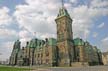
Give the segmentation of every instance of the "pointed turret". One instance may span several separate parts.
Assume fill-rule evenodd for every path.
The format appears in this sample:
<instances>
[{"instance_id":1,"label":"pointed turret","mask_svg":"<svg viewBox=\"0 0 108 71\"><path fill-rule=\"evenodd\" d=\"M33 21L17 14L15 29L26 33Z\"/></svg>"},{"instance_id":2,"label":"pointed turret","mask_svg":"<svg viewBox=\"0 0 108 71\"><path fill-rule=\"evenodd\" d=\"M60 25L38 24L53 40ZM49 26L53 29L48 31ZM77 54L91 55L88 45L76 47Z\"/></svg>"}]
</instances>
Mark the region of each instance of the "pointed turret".
<instances>
[{"instance_id":1,"label":"pointed turret","mask_svg":"<svg viewBox=\"0 0 108 71\"><path fill-rule=\"evenodd\" d=\"M59 12L57 18L64 16L70 17L69 13L68 12L65 7L63 7L59 9Z\"/></svg>"},{"instance_id":2,"label":"pointed turret","mask_svg":"<svg viewBox=\"0 0 108 71\"><path fill-rule=\"evenodd\" d=\"M70 16L67 10L64 6L64 1L62 0L62 6L59 10L59 12L57 18L64 16L70 17Z\"/></svg>"}]
</instances>

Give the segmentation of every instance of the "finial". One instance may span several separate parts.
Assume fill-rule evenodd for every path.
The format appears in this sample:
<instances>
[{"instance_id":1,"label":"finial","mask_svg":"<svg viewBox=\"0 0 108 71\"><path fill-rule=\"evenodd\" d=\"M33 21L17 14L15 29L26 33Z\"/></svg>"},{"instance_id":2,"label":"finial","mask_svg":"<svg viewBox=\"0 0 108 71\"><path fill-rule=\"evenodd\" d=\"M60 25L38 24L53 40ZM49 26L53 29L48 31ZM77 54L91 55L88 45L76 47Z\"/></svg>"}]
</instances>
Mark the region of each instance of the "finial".
<instances>
[{"instance_id":1,"label":"finial","mask_svg":"<svg viewBox=\"0 0 108 71\"><path fill-rule=\"evenodd\" d=\"M62 0L62 7L64 7L64 0Z\"/></svg>"}]
</instances>

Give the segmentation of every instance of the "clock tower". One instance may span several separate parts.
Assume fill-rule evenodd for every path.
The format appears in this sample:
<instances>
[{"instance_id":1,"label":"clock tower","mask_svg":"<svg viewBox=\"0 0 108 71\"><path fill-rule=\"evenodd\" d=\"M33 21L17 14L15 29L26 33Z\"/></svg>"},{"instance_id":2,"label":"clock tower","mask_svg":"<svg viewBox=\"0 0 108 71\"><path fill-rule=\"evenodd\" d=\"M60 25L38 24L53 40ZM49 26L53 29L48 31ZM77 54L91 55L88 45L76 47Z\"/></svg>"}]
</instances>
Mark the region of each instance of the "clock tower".
<instances>
[{"instance_id":1,"label":"clock tower","mask_svg":"<svg viewBox=\"0 0 108 71\"><path fill-rule=\"evenodd\" d=\"M57 27L57 46L59 50L59 54L57 55L59 55L58 60L58 65L61 66L71 66L71 64L73 60L74 55L73 46L73 39L72 24L72 20L68 12L62 3L62 6L59 10L59 12L57 18L55 19Z\"/></svg>"}]
</instances>

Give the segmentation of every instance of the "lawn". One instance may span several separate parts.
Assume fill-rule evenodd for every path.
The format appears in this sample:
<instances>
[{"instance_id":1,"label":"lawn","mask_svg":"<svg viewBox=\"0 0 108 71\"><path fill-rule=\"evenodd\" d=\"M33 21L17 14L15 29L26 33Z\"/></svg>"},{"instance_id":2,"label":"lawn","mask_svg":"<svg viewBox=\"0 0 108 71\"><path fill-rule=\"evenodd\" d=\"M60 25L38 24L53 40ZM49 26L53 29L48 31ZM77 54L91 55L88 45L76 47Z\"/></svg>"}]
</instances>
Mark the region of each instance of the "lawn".
<instances>
[{"instance_id":1,"label":"lawn","mask_svg":"<svg viewBox=\"0 0 108 71\"><path fill-rule=\"evenodd\" d=\"M4 66L0 66L0 71L31 71L31 69L27 68L23 68L11 67Z\"/></svg>"}]
</instances>

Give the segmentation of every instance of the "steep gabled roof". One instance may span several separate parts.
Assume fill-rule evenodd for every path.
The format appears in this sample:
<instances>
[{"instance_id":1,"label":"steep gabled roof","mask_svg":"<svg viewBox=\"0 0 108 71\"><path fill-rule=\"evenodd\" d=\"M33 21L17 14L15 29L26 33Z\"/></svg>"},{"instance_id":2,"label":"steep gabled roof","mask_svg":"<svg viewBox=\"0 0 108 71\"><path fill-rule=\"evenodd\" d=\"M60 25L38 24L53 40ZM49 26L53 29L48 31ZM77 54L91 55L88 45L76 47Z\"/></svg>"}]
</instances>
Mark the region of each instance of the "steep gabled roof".
<instances>
[{"instance_id":1,"label":"steep gabled roof","mask_svg":"<svg viewBox=\"0 0 108 71\"><path fill-rule=\"evenodd\" d=\"M74 45L76 46L80 46L84 45L84 41L82 39L78 38L77 38L75 39L74 40Z\"/></svg>"},{"instance_id":2,"label":"steep gabled roof","mask_svg":"<svg viewBox=\"0 0 108 71\"><path fill-rule=\"evenodd\" d=\"M70 17L69 13L68 12L65 7L63 7L59 9L59 12L57 18L59 18L65 16Z\"/></svg>"},{"instance_id":3,"label":"steep gabled roof","mask_svg":"<svg viewBox=\"0 0 108 71\"><path fill-rule=\"evenodd\" d=\"M29 43L28 47L32 48L36 48L37 44L37 42L36 44L37 39L32 39Z\"/></svg>"}]
</instances>

